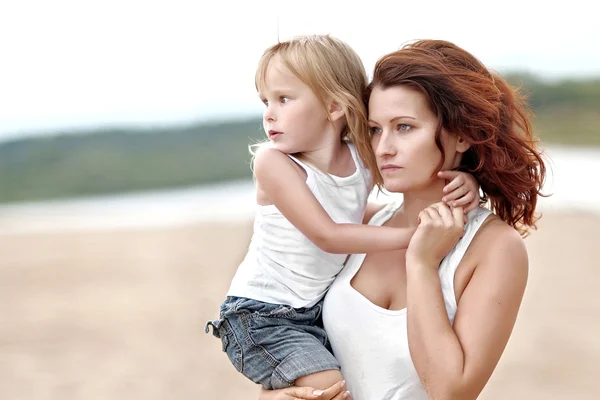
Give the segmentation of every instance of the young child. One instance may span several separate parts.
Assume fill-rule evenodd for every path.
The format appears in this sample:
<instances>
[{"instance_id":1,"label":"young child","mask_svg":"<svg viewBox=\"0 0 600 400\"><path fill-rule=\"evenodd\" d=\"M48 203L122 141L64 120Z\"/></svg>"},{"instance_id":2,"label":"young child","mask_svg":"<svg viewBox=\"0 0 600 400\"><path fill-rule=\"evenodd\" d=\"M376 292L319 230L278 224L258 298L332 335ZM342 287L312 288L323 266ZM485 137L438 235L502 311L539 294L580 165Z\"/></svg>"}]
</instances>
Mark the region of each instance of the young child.
<instances>
[{"instance_id":1,"label":"young child","mask_svg":"<svg viewBox=\"0 0 600 400\"><path fill-rule=\"evenodd\" d=\"M269 142L255 153L254 164L258 206L252 239L247 254L236 273L220 310L220 319L206 323L206 333L212 325L214 335L221 339L223 349L237 370L266 389L277 389L297 385L324 389L342 379L338 363L329 350L326 333L320 324L322 300L328 288L342 268L348 254L406 249L414 230L362 225L368 197L373 188L372 178L351 141L358 130L369 130L362 95L367 83L366 73L359 57L348 45L329 36L306 36L279 43L266 50L260 61L256 76L257 92L265 105L264 126ZM454 196L474 191L479 200L477 181L469 175L461 173L446 187L455 189ZM456 205L472 209L479 203L462 198ZM359 150L363 158L370 155L371 148Z\"/></svg>"}]
</instances>

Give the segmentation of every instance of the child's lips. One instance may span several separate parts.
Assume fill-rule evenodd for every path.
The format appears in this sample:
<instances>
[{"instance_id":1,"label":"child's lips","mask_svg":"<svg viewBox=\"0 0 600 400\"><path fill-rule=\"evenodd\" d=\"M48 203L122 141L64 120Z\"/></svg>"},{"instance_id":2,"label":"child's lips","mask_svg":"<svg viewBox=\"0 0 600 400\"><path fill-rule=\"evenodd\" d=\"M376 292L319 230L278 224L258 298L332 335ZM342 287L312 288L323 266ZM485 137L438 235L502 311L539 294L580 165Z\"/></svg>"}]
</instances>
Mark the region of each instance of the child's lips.
<instances>
[{"instance_id":1,"label":"child's lips","mask_svg":"<svg viewBox=\"0 0 600 400\"><path fill-rule=\"evenodd\" d=\"M269 138L273 138L275 137L283 134L283 132L271 130L269 130L268 133Z\"/></svg>"}]
</instances>

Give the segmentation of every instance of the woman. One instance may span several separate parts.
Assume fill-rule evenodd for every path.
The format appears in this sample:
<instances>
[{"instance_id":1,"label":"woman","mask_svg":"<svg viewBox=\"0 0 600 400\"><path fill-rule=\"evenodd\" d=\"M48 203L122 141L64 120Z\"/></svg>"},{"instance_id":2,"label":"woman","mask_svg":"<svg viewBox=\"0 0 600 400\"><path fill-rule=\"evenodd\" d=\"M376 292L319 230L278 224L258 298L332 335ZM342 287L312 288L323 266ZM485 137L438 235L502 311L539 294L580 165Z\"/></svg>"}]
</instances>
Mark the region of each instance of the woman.
<instances>
[{"instance_id":1,"label":"woman","mask_svg":"<svg viewBox=\"0 0 600 400\"><path fill-rule=\"evenodd\" d=\"M371 136L354 139L378 183L388 191L404 194L404 203L370 207L364 220L371 224L398 227L418 226L407 250L351 256L329 291L324 304L324 324L347 385L338 384L321 394L309 388L294 388L269 394L270 398L342 399L349 398L345 385L355 400L376 399L476 399L496 367L514 326L527 281L528 257L522 236L535 226L535 209L545 173L544 163L535 145L526 105L522 97L499 76L491 72L469 53L449 42L424 39L383 57L376 64L373 81L366 92ZM479 182L491 209L481 207L469 213L467 223L463 227L462 210L450 208L442 202L444 181L436 176L442 168L470 171Z\"/></svg>"}]
</instances>

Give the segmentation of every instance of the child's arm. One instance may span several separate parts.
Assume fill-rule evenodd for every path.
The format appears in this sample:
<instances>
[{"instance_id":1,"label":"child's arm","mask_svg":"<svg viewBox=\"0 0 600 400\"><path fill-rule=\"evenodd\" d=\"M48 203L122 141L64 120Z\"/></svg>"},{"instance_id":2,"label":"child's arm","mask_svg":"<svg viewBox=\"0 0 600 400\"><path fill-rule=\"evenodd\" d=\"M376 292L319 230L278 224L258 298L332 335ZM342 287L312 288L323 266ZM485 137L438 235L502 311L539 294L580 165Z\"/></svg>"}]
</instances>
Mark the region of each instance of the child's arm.
<instances>
[{"instance_id":1,"label":"child's arm","mask_svg":"<svg viewBox=\"0 0 600 400\"><path fill-rule=\"evenodd\" d=\"M442 201L453 207L463 207L465 214L479 206L480 202L479 184L473 175L465 172L455 171L440 171L437 176L449 182L443 189L444 195Z\"/></svg>"},{"instance_id":2,"label":"child's arm","mask_svg":"<svg viewBox=\"0 0 600 400\"><path fill-rule=\"evenodd\" d=\"M264 148L256 154L254 162L254 172L259 188L265 193L268 198L289 221L317 246L328 253L346 254L365 253L407 248L415 229L373 226L358 224L338 224L333 221L306 185L305 181L295 168L294 163L288 156L273 148Z\"/></svg>"}]
</instances>

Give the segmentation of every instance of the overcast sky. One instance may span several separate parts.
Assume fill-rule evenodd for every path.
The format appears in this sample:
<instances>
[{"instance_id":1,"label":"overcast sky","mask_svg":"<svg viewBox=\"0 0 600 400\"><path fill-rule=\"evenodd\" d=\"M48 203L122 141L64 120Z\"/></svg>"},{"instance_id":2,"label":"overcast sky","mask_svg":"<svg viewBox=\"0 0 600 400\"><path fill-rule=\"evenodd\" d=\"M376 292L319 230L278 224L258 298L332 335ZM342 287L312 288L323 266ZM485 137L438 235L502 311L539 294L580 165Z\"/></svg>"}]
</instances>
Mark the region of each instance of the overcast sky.
<instances>
[{"instance_id":1,"label":"overcast sky","mask_svg":"<svg viewBox=\"0 0 600 400\"><path fill-rule=\"evenodd\" d=\"M378 57L399 47L405 42L420 38L438 38L452 41L470 51L490 67L500 71L521 69L552 78L567 76L600 76L600 31L597 27L597 14L582 0L556 3L537 1L375 1L264 1L92 0L3 0L0 6L0 138L61 128L122 124L143 124L181 122L232 115L260 114L262 107L254 90L254 75L256 64L264 49L278 40L299 34L328 33L348 42L361 56L369 73Z\"/></svg>"}]
</instances>

